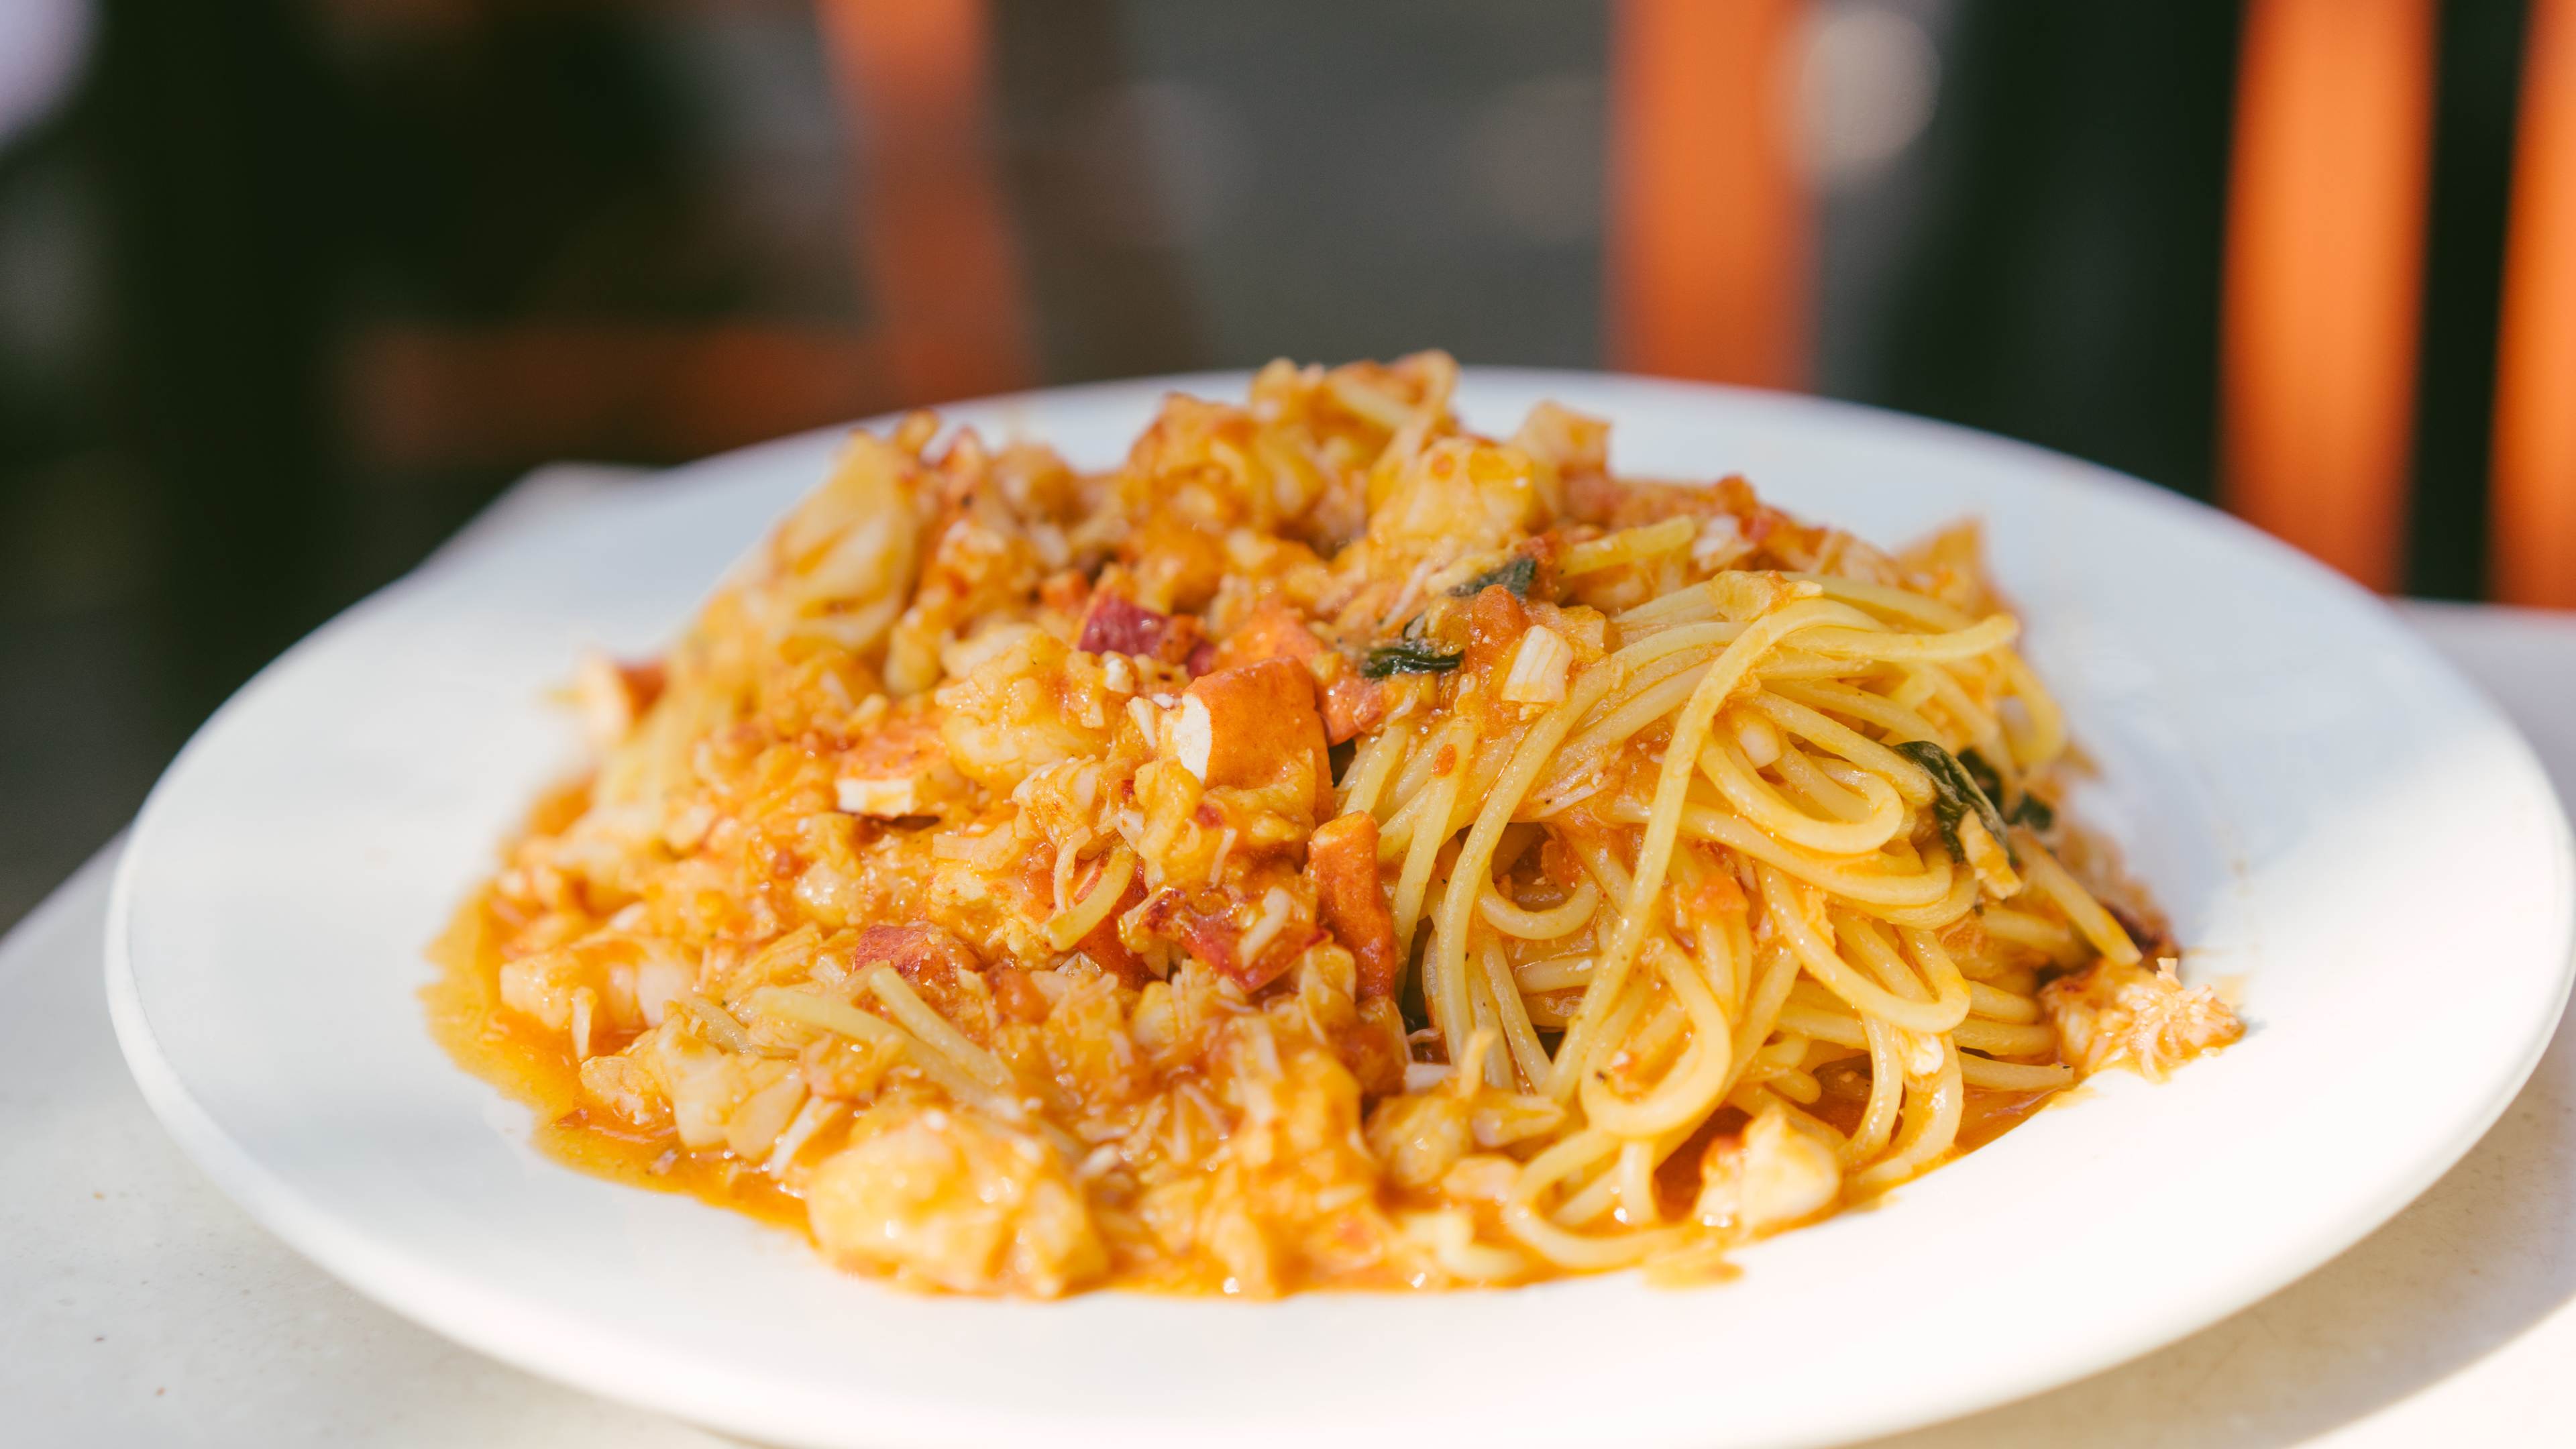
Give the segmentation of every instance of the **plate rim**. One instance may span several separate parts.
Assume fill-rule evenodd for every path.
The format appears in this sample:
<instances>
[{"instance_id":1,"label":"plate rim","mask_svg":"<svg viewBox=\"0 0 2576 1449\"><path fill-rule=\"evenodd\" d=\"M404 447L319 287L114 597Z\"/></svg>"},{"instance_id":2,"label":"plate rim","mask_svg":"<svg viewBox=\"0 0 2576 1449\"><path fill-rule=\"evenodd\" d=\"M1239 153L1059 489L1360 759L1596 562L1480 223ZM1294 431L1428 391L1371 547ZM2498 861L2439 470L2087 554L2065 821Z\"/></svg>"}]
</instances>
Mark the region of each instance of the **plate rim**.
<instances>
[{"instance_id":1,"label":"plate rim","mask_svg":"<svg viewBox=\"0 0 2576 1449\"><path fill-rule=\"evenodd\" d=\"M1877 406L1805 394L1597 371L1481 365L1461 367L1462 377L1523 386L1637 390L1679 401L1711 396L1831 421L1837 415L1949 447L1999 451L2051 474L2051 488L2111 490L2224 532L2337 593L2500 731L2499 745L2545 804L2558 961L2550 1008L2527 1027L2520 1048L2473 1110L2462 1111L2440 1148L2419 1153L2375 1193L2346 1201L2324 1227L2225 1284L2157 1314L2130 1316L2081 1351L2028 1361L1872 1412L1857 1395L1828 1423L1764 1443L1831 1443L1943 1422L2070 1384L2172 1344L2290 1286L2377 1230L2454 1167L2508 1109L2540 1062L2576 986L2576 831L2529 739L2487 692L2414 632L2381 599L2282 541L2227 513L2117 470L2018 439ZM313 1204L214 1120L161 1051L131 958L130 921L139 868L175 780L221 726L264 682L335 634L360 627L448 567L449 555L438 552L326 620L253 674L193 732L153 786L126 835L110 888L102 966L109 1011L122 1056L148 1105L183 1153L258 1224L363 1297L458 1344L589 1394L787 1443L811 1442L810 1425L788 1409L766 1415L702 1362L686 1375L606 1371L595 1348L555 1347L544 1334L501 1327L513 1315L540 1322L555 1313L546 1297L435 1283L436 1270ZM885 1443L952 1444L1042 1431L1068 1443L1107 1441L1109 1421L1065 1421L945 1401L890 1397L869 1430ZM1066 403L1153 390L1241 389L1251 371L1214 370L1084 383L929 405L927 411ZM879 430L904 414L889 413L772 438L651 473L641 483L659 493L744 467L755 454L796 449L860 426ZM1171 1423L1118 1427L1121 1444L1177 1442L1200 1431ZM1302 1438L1308 1430L1252 1425L1233 1431L1250 1444Z\"/></svg>"}]
</instances>

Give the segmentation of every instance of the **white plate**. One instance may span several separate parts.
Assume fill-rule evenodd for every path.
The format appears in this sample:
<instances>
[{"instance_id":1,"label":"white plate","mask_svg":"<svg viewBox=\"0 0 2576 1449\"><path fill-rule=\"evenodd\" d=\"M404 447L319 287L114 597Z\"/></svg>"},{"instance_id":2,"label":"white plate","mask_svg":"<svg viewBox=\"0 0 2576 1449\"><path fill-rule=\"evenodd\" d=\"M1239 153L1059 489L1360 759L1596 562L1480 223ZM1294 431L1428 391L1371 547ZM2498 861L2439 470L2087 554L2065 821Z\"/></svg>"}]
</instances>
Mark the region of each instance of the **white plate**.
<instances>
[{"instance_id":1,"label":"white plate","mask_svg":"<svg viewBox=\"0 0 2576 1449\"><path fill-rule=\"evenodd\" d=\"M1048 1307L913 1297L828 1271L793 1237L687 1200L614 1186L555 1166L526 1147L527 1115L454 1067L428 1039L415 996L430 941L535 792L577 762L569 724L541 701L585 644L639 652L665 640L714 577L825 469L832 436L794 438L682 470L405 580L315 634L245 688L191 743L148 802L123 861L109 930L108 987L128 1062L181 1146L265 1225L363 1292L466 1344L563 1381L766 1440L822 1445L1049 1444L1781 1444L1825 1442L1969 1411L2097 1370L2206 1324L2305 1273L2380 1223L2439 1175L2503 1109L2549 1036L2568 987L2572 855L2552 790L2512 727L2370 598L2263 537L2199 506L2059 456L1959 430L1827 402L1583 375L1471 370L1460 397L1470 424L1500 432L1547 396L1610 417L1622 469L1681 477L1740 471L1788 508L1894 542L1966 513L1987 519L1998 575L2027 613L2029 647L2102 771L2075 808L2115 837L2193 945L2187 971L2243 978L2249 1037L2161 1086L2116 1077L1870 1210L1757 1246L1727 1285L1659 1292L1625 1275L1514 1291L1417 1298L1316 1294L1266 1306L1100 1294ZM1086 464L1117 457L1166 384L1075 389L952 409L952 419L1052 440ZM1193 389L1234 396L1241 378L1199 378Z\"/></svg>"}]
</instances>

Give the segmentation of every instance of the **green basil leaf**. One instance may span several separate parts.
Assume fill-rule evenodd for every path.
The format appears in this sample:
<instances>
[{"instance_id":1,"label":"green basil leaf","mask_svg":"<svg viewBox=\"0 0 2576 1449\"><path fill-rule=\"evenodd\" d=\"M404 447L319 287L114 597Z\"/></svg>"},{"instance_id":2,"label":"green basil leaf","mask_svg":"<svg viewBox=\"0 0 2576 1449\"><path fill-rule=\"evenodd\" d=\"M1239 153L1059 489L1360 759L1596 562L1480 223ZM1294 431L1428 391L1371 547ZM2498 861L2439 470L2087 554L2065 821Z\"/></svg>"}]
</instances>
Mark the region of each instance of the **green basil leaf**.
<instances>
[{"instance_id":1,"label":"green basil leaf","mask_svg":"<svg viewBox=\"0 0 2576 1449\"><path fill-rule=\"evenodd\" d=\"M2026 825L2037 831L2046 831L2054 825L2054 810L2047 802L2025 789L2001 813L2008 823ZM2007 798L1999 773L1977 750L1960 751L1958 758L1962 767L1990 802L2003 805Z\"/></svg>"},{"instance_id":2,"label":"green basil leaf","mask_svg":"<svg viewBox=\"0 0 2576 1449\"><path fill-rule=\"evenodd\" d=\"M1960 752L1957 758L1964 771L1989 800L1999 804L2006 798L1999 772L1976 750L1972 748Z\"/></svg>"},{"instance_id":3,"label":"green basil leaf","mask_svg":"<svg viewBox=\"0 0 2576 1449\"><path fill-rule=\"evenodd\" d=\"M1956 858L1965 859L1957 832L1959 823L1972 811L1999 846L2016 862L2003 816L1958 758L1934 741L1916 740L1896 744L1891 747L1920 764L1931 778L1935 789L1935 813L1946 842Z\"/></svg>"}]
</instances>

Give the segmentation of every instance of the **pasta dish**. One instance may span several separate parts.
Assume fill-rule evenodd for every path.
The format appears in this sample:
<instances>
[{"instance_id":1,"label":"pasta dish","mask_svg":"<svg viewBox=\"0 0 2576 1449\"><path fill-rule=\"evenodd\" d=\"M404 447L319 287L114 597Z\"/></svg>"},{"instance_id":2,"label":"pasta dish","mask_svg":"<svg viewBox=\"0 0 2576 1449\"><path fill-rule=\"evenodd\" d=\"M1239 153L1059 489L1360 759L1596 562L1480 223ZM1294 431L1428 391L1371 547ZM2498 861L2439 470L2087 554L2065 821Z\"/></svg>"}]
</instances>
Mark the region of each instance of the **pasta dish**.
<instances>
[{"instance_id":1,"label":"pasta dish","mask_svg":"<svg viewBox=\"0 0 2576 1449\"><path fill-rule=\"evenodd\" d=\"M833 1264L928 1290L1049 1297L1098 1286L1236 1294L1499 1285L1637 1265L1668 1281L1707 1277L1731 1248L1881 1193L1988 1140L2085 1075L2119 1065L2154 1076L2240 1032L2212 987L2184 985L2153 911L2055 807L2076 770L2062 713L2014 647L2021 625L1985 578L1973 523L1895 553L1769 507L1738 477L1684 484L1614 476L1605 422L1542 403L1504 441L1468 432L1452 409L1455 363L1430 354L1331 369L1272 364L1238 403L1171 396L1118 465L1086 472L1037 442L948 434L927 413L849 440L829 476L722 585L659 661L585 663L574 692L600 753L589 778L542 803L444 946L432 1014L451 1051L540 1106L542 1142L568 1161L795 1224Z\"/></svg>"}]
</instances>

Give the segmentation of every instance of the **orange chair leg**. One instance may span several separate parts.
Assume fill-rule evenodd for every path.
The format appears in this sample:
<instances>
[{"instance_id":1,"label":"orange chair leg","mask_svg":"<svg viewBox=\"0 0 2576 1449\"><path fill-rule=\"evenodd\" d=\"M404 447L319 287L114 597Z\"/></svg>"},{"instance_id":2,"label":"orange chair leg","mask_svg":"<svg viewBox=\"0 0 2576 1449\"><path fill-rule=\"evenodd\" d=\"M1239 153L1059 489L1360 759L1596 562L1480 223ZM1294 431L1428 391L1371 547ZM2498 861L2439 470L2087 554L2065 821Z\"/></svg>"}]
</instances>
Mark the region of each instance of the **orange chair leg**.
<instances>
[{"instance_id":1,"label":"orange chair leg","mask_svg":"<svg viewBox=\"0 0 2576 1449\"><path fill-rule=\"evenodd\" d=\"M2243 38L2227 228L2222 326L2222 465L2225 501L2240 514L2375 589L2399 584L2413 407L2434 40L2431 0L2252 0Z\"/></svg>"},{"instance_id":2,"label":"orange chair leg","mask_svg":"<svg viewBox=\"0 0 2576 1449\"><path fill-rule=\"evenodd\" d=\"M859 264L871 287L882 342L907 402L936 402L1025 386L1036 374L1022 274L991 142L986 7L977 0L818 0L821 30L858 148Z\"/></svg>"},{"instance_id":3,"label":"orange chair leg","mask_svg":"<svg viewBox=\"0 0 2576 1449\"><path fill-rule=\"evenodd\" d=\"M1772 387L1799 387L1808 373L1810 219L1788 132L1791 44L1805 9L1804 0L1621 0L1614 11L1610 86L1612 135L1607 206L1607 351L1615 367L1633 371Z\"/></svg>"},{"instance_id":4,"label":"orange chair leg","mask_svg":"<svg viewBox=\"0 0 2576 1449\"><path fill-rule=\"evenodd\" d=\"M2576 5L2566 0L2535 0L2529 16L2511 197L2494 429L2491 534L2492 593L2508 603L2576 609Z\"/></svg>"}]
</instances>

